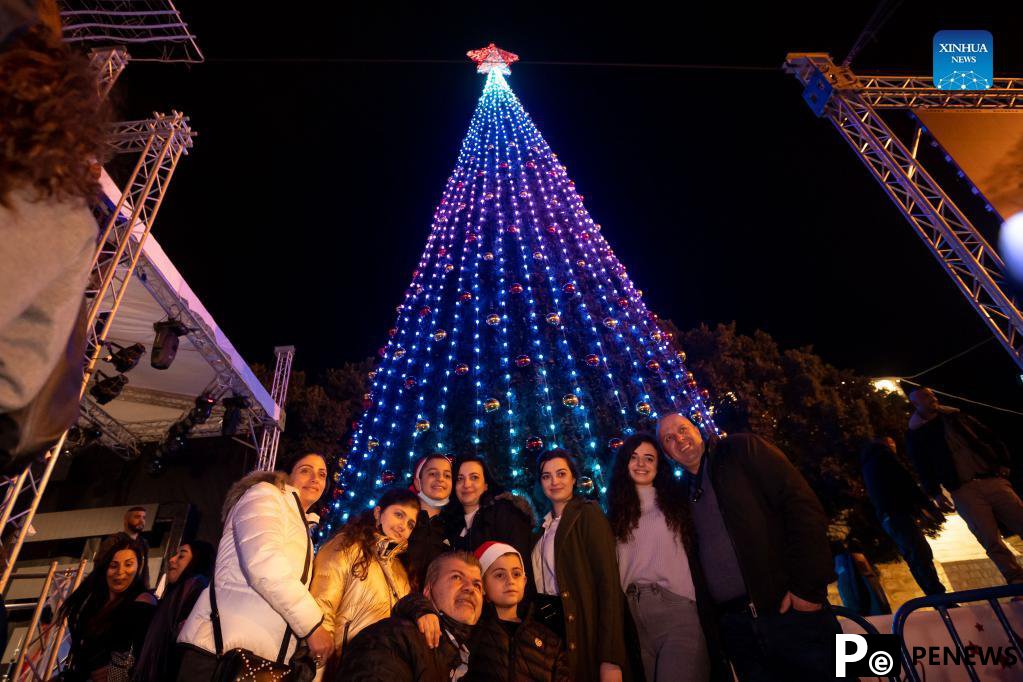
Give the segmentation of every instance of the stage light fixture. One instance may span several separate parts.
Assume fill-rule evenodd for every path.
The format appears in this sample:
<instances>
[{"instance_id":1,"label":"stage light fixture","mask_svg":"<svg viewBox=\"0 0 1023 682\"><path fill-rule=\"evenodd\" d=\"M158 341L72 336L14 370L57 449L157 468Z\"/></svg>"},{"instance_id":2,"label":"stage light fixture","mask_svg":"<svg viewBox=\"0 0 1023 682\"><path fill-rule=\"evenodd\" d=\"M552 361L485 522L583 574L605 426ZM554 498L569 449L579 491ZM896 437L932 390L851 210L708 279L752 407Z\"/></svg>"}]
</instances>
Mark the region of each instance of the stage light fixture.
<instances>
[{"instance_id":1,"label":"stage light fixture","mask_svg":"<svg viewBox=\"0 0 1023 682\"><path fill-rule=\"evenodd\" d=\"M195 406L189 413L187 419L193 425L203 424L210 418L213 407L216 403L216 399L212 397L209 393L203 393L195 399Z\"/></svg>"},{"instance_id":2,"label":"stage light fixture","mask_svg":"<svg viewBox=\"0 0 1023 682\"><path fill-rule=\"evenodd\" d=\"M117 371L121 373L125 373L136 367L146 350L144 345L140 343L136 343L128 347L124 347L114 342L108 342L107 345L118 349L105 358L106 361L112 363Z\"/></svg>"},{"instance_id":3,"label":"stage light fixture","mask_svg":"<svg viewBox=\"0 0 1023 682\"><path fill-rule=\"evenodd\" d=\"M190 329L177 319L170 319L155 323L153 326L156 333L151 354L151 366L156 369L164 370L169 368L175 359L179 343L179 337L189 333Z\"/></svg>"},{"instance_id":4,"label":"stage light fixture","mask_svg":"<svg viewBox=\"0 0 1023 682\"><path fill-rule=\"evenodd\" d=\"M249 399L241 395L235 395L224 399L222 403L225 409L221 431L222 435L227 436L232 436L236 434L241 424L244 410L248 409L250 405Z\"/></svg>"},{"instance_id":5,"label":"stage light fixture","mask_svg":"<svg viewBox=\"0 0 1023 682\"><path fill-rule=\"evenodd\" d=\"M108 376L98 369L95 373L100 377L89 390L90 393L100 405L106 404L118 397L125 385L128 385L128 378L122 374L111 377Z\"/></svg>"}]
</instances>

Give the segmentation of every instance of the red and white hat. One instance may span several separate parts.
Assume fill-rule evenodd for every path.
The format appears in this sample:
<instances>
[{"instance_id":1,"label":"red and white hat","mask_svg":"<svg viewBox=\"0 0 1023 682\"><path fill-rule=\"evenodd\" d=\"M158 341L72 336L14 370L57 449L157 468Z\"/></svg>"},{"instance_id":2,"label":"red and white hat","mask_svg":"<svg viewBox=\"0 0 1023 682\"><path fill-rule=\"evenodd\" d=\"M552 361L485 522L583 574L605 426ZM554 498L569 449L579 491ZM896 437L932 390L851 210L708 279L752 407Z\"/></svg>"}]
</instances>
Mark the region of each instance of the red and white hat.
<instances>
[{"instance_id":1,"label":"red and white hat","mask_svg":"<svg viewBox=\"0 0 1023 682\"><path fill-rule=\"evenodd\" d=\"M475 555L481 566L481 573L485 574L491 565L499 558L504 555L509 553L517 555L522 563L522 555L513 547L505 543L489 541L479 546L475 551Z\"/></svg>"}]
</instances>

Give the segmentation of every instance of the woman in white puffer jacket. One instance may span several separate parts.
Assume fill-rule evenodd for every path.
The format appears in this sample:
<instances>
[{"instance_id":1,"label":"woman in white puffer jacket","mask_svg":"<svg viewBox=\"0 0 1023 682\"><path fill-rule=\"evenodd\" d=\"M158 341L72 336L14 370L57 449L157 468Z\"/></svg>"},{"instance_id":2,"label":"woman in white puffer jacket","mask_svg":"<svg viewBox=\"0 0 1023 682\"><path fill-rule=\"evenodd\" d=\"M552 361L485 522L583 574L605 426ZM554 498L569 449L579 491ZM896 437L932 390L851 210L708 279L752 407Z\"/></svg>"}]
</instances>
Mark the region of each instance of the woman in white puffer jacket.
<instances>
[{"instance_id":1,"label":"woman in white puffer jacket","mask_svg":"<svg viewBox=\"0 0 1023 682\"><path fill-rule=\"evenodd\" d=\"M281 472L253 472L233 485L226 498L223 513L225 524L218 551L213 578L223 640L221 654L240 647L271 661L277 661L290 627L284 662L290 661L299 639L306 639L312 654L324 662L333 649L332 637L320 625L324 616L308 588L312 575L312 550L307 525L306 510L322 496L326 480L326 465L322 455L310 454L296 461L288 474ZM216 666L216 645L211 617L210 595L208 587L200 596L177 638L182 654L178 679L189 682L209 680Z\"/></svg>"}]
</instances>

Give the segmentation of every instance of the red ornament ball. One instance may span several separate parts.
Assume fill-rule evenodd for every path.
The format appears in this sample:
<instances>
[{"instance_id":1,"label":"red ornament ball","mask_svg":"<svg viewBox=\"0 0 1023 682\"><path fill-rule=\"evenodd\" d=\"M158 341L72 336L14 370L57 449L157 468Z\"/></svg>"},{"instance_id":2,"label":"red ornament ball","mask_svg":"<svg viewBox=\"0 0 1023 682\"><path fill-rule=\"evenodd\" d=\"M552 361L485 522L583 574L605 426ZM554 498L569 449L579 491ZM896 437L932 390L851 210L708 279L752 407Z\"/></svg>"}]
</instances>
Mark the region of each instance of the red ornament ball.
<instances>
[{"instance_id":1,"label":"red ornament ball","mask_svg":"<svg viewBox=\"0 0 1023 682\"><path fill-rule=\"evenodd\" d=\"M636 404L636 410L640 415L645 416L649 416L652 411L652 407L647 401L641 401Z\"/></svg>"},{"instance_id":2,"label":"red ornament ball","mask_svg":"<svg viewBox=\"0 0 1023 682\"><path fill-rule=\"evenodd\" d=\"M699 393L700 397L704 400L708 400L710 397L710 391L707 389L701 389Z\"/></svg>"},{"instance_id":3,"label":"red ornament ball","mask_svg":"<svg viewBox=\"0 0 1023 682\"><path fill-rule=\"evenodd\" d=\"M556 234L558 231L558 226L554 224L550 225L546 228L546 229L549 234Z\"/></svg>"},{"instance_id":4,"label":"red ornament ball","mask_svg":"<svg viewBox=\"0 0 1023 682\"><path fill-rule=\"evenodd\" d=\"M553 326L557 326L561 323L561 319L559 313L555 312L551 312L546 315L546 321L549 325Z\"/></svg>"},{"instance_id":5,"label":"red ornament ball","mask_svg":"<svg viewBox=\"0 0 1023 682\"><path fill-rule=\"evenodd\" d=\"M651 359L646 363L646 367L649 371L653 372L657 372L660 368L660 364L657 360Z\"/></svg>"},{"instance_id":6,"label":"red ornament ball","mask_svg":"<svg viewBox=\"0 0 1023 682\"><path fill-rule=\"evenodd\" d=\"M388 330L388 337L393 338L397 335L398 331L397 327L393 327Z\"/></svg>"},{"instance_id":7,"label":"red ornament ball","mask_svg":"<svg viewBox=\"0 0 1023 682\"><path fill-rule=\"evenodd\" d=\"M629 299L625 297L621 297L617 299L617 303L619 307L624 308L628 307L629 303Z\"/></svg>"},{"instance_id":8,"label":"red ornament ball","mask_svg":"<svg viewBox=\"0 0 1023 682\"><path fill-rule=\"evenodd\" d=\"M471 292L465 291L460 294L460 301L465 302L470 302L473 297Z\"/></svg>"},{"instance_id":9,"label":"red ornament ball","mask_svg":"<svg viewBox=\"0 0 1023 682\"><path fill-rule=\"evenodd\" d=\"M490 413L494 412L500 408L500 402L495 398L489 398L485 400L483 405L486 412Z\"/></svg>"},{"instance_id":10,"label":"red ornament ball","mask_svg":"<svg viewBox=\"0 0 1023 682\"><path fill-rule=\"evenodd\" d=\"M600 364L600 359L598 355L594 354L589 354L584 359L587 365L591 367L598 367Z\"/></svg>"},{"instance_id":11,"label":"red ornament ball","mask_svg":"<svg viewBox=\"0 0 1023 682\"><path fill-rule=\"evenodd\" d=\"M612 437L608 442L608 447L613 450L617 450L624 444L624 440L619 437Z\"/></svg>"},{"instance_id":12,"label":"red ornament ball","mask_svg":"<svg viewBox=\"0 0 1023 682\"><path fill-rule=\"evenodd\" d=\"M379 440L372 437L367 440L367 449L371 452L375 450L379 445Z\"/></svg>"},{"instance_id":13,"label":"red ornament ball","mask_svg":"<svg viewBox=\"0 0 1023 682\"><path fill-rule=\"evenodd\" d=\"M419 314L420 317L424 317L430 314L432 309L428 306L424 306L420 309Z\"/></svg>"},{"instance_id":14,"label":"red ornament ball","mask_svg":"<svg viewBox=\"0 0 1023 682\"><path fill-rule=\"evenodd\" d=\"M528 451L534 452L539 451L543 446L543 441L541 437L537 436L532 436L526 440L526 447Z\"/></svg>"},{"instance_id":15,"label":"red ornament ball","mask_svg":"<svg viewBox=\"0 0 1023 682\"><path fill-rule=\"evenodd\" d=\"M384 484L389 485L393 484L396 479L396 473L390 470L385 470L381 475L381 480Z\"/></svg>"},{"instance_id":16,"label":"red ornament ball","mask_svg":"<svg viewBox=\"0 0 1023 682\"><path fill-rule=\"evenodd\" d=\"M533 259L536 261L541 261L545 259L545 255L541 252L537 251L533 253Z\"/></svg>"},{"instance_id":17,"label":"red ornament ball","mask_svg":"<svg viewBox=\"0 0 1023 682\"><path fill-rule=\"evenodd\" d=\"M575 263L576 266L580 268L584 268L587 266L587 262L583 259L578 259Z\"/></svg>"},{"instance_id":18,"label":"red ornament ball","mask_svg":"<svg viewBox=\"0 0 1023 682\"><path fill-rule=\"evenodd\" d=\"M511 234L519 234L520 230L518 226L516 225L509 225L507 228L507 232Z\"/></svg>"},{"instance_id":19,"label":"red ornament ball","mask_svg":"<svg viewBox=\"0 0 1023 682\"><path fill-rule=\"evenodd\" d=\"M615 329L619 323L617 319L608 317L603 320L603 325L609 329Z\"/></svg>"},{"instance_id":20,"label":"red ornament ball","mask_svg":"<svg viewBox=\"0 0 1023 682\"><path fill-rule=\"evenodd\" d=\"M438 329L433 332L432 338L437 342L443 341L446 338L447 334L446 330L442 329Z\"/></svg>"},{"instance_id":21,"label":"red ornament ball","mask_svg":"<svg viewBox=\"0 0 1023 682\"><path fill-rule=\"evenodd\" d=\"M411 390L418 384L418 380L414 377L409 377L405 379L404 385L407 390Z\"/></svg>"},{"instance_id":22,"label":"red ornament ball","mask_svg":"<svg viewBox=\"0 0 1023 682\"><path fill-rule=\"evenodd\" d=\"M499 324L501 320L500 316L496 313L490 313L486 318L486 323L490 326L495 326Z\"/></svg>"},{"instance_id":23,"label":"red ornament ball","mask_svg":"<svg viewBox=\"0 0 1023 682\"><path fill-rule=\"evenodd\" d=\"M570 295L574 294L576 291L576 286L572 283L568 283L563 286L563 292Z\"/></svg>"},{"instance_id":24,"label":"red ornament ball","mask_svg":"<svg viewBox=\"0 0 1023 682\"><path fill-rule=\"evenodd\" d=\"M484 253L483 258L486 261L493 261L495 255L491 252L488 252Z\"/></svg>"},{"instance_id":25,"label":"red ornament ball","mask_svg":"<svg viewBox=\"0 0 1023 682\"><path fill-rule=\"evenodd\" d=\"M417 420L415 427L417 432L422 433L427 432L430 428L430 423L426 418L421 419Z\"/></svg>"},{"instance_id":26,"label":"red ornament ball","mask_svg":"<svg viewBox=\"0 0 1023 682\"><path fill-rule=\"evenodd\" d=\"M454 371L457 376L463 376L468 373L470 368L467 364L461 363L454 366Z\"/></svg>"},{"instance_id":27,"label":"red ornament ball","mask_svg":"<svg viewBox=\"0 0 1023 682\"><path fill-rule=\"evenodd\" d=\"M523 368L528 367L531 363L531 358L527 355L523 354L516 357L514 362L515 362L516 367Z\"/></svg>"},{"instance_id":28,"label":"red ornament ball","mask_svg":"<svg viewBox=\"0 0 1023 682\"><path fill-rule=\"evenodd\" d=\"M577 395L572 393L567 393L569 394L564 395L562 401L564 406L570 408L574 408L578 407L580 403L580 399Z\"/></svg>"},{"instance_id":29,"label":"red ornament ball","mask_svg":"<svg viewBox=\"0 0 1023 682\"><path fill-rule=\"evenodd\" d=\"M509 292L513 294L521 294L524 290L523 286L519 283L513 283L509 288Z\"/></svg>"},{"instance_id":30,"label":"red ornament ball","mask_svg":"<svg viewBox=\"0 0 1023 682\"><path fill-rule=\"evenodd\" d=\"M406 350L400 346L394 349L393 356L396 359L400 359L406 354Z\"/></svg>"}]
</instances>

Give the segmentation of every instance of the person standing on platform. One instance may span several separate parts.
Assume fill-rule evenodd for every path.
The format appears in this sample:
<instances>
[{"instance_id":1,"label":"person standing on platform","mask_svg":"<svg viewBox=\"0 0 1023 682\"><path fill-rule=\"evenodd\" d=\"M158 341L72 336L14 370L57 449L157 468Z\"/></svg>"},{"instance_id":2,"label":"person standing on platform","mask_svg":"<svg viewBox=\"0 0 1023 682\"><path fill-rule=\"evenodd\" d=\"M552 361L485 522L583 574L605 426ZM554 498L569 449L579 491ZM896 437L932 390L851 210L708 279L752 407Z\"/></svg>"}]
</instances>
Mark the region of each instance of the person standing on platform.
<instances>
[{"instance_id":1,"label":"person standing on platform","mask_svg":"<svg viewBox=\"0 0 1023 682\"><path fill-rule=\"evenodd\" d=\"M861 470L867 492L882 527L895 543L910 569L911 573L925 595L942 594L947 590L941 583L934 565L932 549L918 524L923 516L943 520L941 513L931 500L922 492L910 474L896 458L896 442L890 437L870 441L860 454Z\"/></svg>"},{"instance_id":2,"label":"person standing on platform","mask_svg":"<svg viewBox=\"0 0 1023 682\"><path fill-rule=\"evenodd\" d=\"M948 508L941 491L941 485L951 494L956 509L1009 584L1023 582L1023 567L1004 542L999 525L1005 526L1011 534L1023 535L1023 503L1008 481L1010 460L1008 449L983 423L956 408L940 404L934 392L928 387L920 387L910 393L909 398L915 409L910 419L907 440L910 455L924 488L938 506Z\"/></svg>"}]
</instances>

